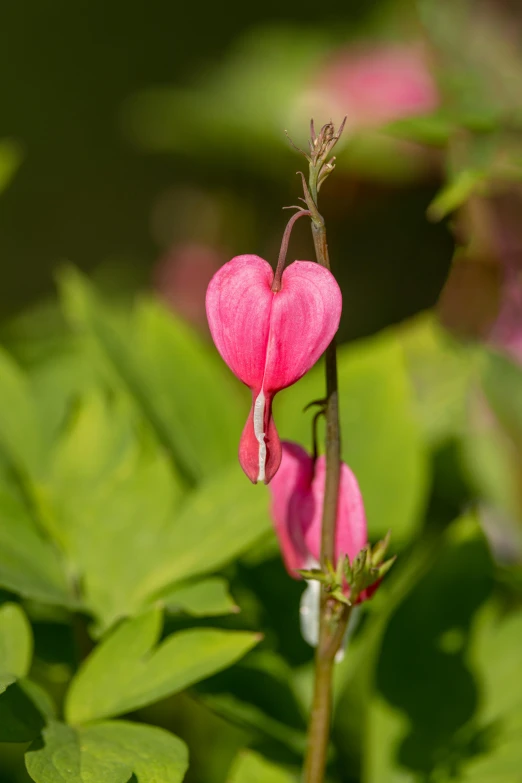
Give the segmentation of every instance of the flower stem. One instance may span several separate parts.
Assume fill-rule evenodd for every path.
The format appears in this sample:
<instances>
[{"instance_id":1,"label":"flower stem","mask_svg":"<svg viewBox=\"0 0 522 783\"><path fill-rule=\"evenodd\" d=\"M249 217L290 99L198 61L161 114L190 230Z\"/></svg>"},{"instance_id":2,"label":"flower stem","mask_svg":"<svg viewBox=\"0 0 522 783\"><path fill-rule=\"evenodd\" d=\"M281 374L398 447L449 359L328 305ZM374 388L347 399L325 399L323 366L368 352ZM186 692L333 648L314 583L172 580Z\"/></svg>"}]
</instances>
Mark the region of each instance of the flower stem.
<instances>
[{"instance_id":1,"label":"flower stem","mask_svg":"<svg viewBox=\"0 0 522 783\"><path fill-rule=\"evenodd\" d=\"M319 640L315 657L315 674L314 689L303 778L303 783L322 783L324 778L329 739L332 692L332 676L335 656L342 642L351 608L335 601L322 584L320 599L320 619ZM341 445L339 416L336 342L334 338L325 352L326 384L326 473L322 523L321 550L321 566L325 569L328 563L335 565L335 538L341 463ZM333 164L327 164L327 156L341 132L336 137L332 124L322 127L318 136L312 131L309 187L303 177L304 197L311 215L312 231L317 261L330 270L330 264L325 224L317 205L317 194L321 176L325 176L325 166L330 166L326 173L333 169Z\"/></svg>"},{"instance_id":2,"label":"flower stem","mask_svg":"<svg viewBox=\"0 0 522 783\"><path fill-rule=\"evenodd\" d=\"M284 232L277 264L271 289L274 293L280 291L281 287L281 281L287 254L290 237L295 222L302 216L311 216L311 213L307 210L298 208L298 211L292 216L288 222Z\"/></svg>"}]
</instances>

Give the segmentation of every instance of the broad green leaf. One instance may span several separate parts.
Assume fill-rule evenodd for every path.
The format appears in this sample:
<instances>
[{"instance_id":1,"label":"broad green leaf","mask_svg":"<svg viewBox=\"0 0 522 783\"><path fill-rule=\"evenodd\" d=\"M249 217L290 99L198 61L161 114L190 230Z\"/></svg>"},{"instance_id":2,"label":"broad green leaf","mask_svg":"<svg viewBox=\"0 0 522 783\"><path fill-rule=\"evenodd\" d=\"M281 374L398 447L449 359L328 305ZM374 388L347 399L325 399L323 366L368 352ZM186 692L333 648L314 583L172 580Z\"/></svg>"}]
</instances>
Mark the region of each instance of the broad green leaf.
<instances>
[{"instance_id":1,"label":"broad green leaf","mask_svg":"<svg viewBox=\"0 0 522 783\"><path fill-rule=\"evenodd\" d=\"M476 351L452 338L450 334L444 330L432 313L424 313L409 321L400 328L400 338L404 351L407 370L414 393L415 412L421 424L425 438L435 447L453 437L460 436L466 427L468 397L476 371L479 356Z\"/></svg>"},{"instance_id":2,"label":"broad green leaf","mask_svg":"<svg viewBox=\"0 0 522 783\"><path fill-rule=\"evenodd\" d=\"M197 690L198 696L206 705L229 721L261 738L276 742L291 750L296 757L302 756L305 750L308 705L303 709L299 703L293 687L293 669L280 656L268 650L256 650L231 668L198 685Z\"/></svg>"},{"instance_id":3,"label":"broad green leaf","mask_svg":"<svg viewBox=\"0 0 522 783\"><path fill-rule=\"evenodd\" d=\"M2 686L2 678L0 674L0 742L29 742L39 735L46 720L34 693L33 684L23 679L9 683L4 678Z\"/></svg>"},{"instance_id":4,"label":"broad green leaf","mask_svg":"<svg viewBox=\"0 0 522 783\"><path fill-rule=\"evenodd\" d=\"M304 754L306 747L306 733L290 726L272 717L255 705L226 693L214 695L206 694L199 697L204 704L217 714L222 716L229 722L263 737L267 737L283 745L294 753L300 756Z\"/></svg>"},{"instance_id":5,"label":"broad green leaf","mask_svg":"<svg viewBox=\"0 0 522 783\"><path fill-rule=\"evenodd\" d=\"M463 463L479 497L500 510L512 519L522 519L522 502L519 486L522 467L522 373L519 367L506 357L491 351L482 355L480 378L481 386L470 399L468 423L462 442Z\"/></svg>"},{"instance_id":6,"label":"broad green leaf","mask_svg":"<svg viewBox=\"0 0 522 783\"><path fill-rule=\"evenodd\" d=\"M58 529L56 535L73 563L83 587L86 603L98 620L97 634L122 617L132 615L180 582L220 568L254 543L270 529L265 489L252 487L236 463L218 472L216 476L180 499L181 489L170 462L148 430L144 431L134 409L120 398L111 403L96 394L87 397L55 451L50 472L52 480L48 497ZM212 613L230 608L221 593L217 610L215 595ZM200 601L204 598L199 587L199 596L192 600Z\"/></svg>"},{"instance_id":7,"label":"broad green leaf","mask_svg":"<svg viewBox=\"0 0 522 783\"><path fill-rule=\"evenodd\" d=\"M26 474L36 476L43 466L43 455L41 435L37 418L36 410L27 379L21 370L4 350L0 348L0 452L24 478Z\"/></svg>"},{"instance_id":8,"label":"broad green leaf","mask_svg":"<svg viewBox=\"0 0 522 783\"><path fill-rule=\"evenodd\" d=\"M125 326L101 305L87 283L75 272L68 270L61 278L63 296L66 309L72 320L91 337L97 352L111 372L110 381L129 395L148 421L182 473L192 482L213 474L226 462L235 458L238 440L248 408L247 400L242 414L238 390L229 372L213 351L206 347L187 325L154 302L141 302L135 309L130 323Z\"/></svg>"},{"instance_id":9,"label":"broad green leaf","mask_svg":"<svg viewBox=\"0 0 522 783\"><path fill-rule=\"evenodd\" d=\"M70 593L59 557L53 545L43 537L30 516L25 505L16 496L9 494L0 484L0 586L26 597L47 603L54 603L67 606L75 603Z\"/></svg>"},{"instance_id":10,"label":"broad green leaf","mask_svg":"<svg viewBox=\"0 0 522 783\"><path fill-rule=\"evenodd\" d=\"M174 518L181 490L171 464L153 437L143 427L126 400L119 398L111 402L97 392L86 397L54 452L50 472L51 479L48 491L48 501L53 510L57 538L69 556L82 587L85 603L98 620L98 631L114 623L117 619L135 613L141 606L140 585L154 569L163 552L164 542Z\"/></svg>"},{"instance_id":11,"label":"broad green leaf","mask_svg":"<svg viewBox=\"0 0 522 783\"><path fill-rule=\"evenodd\" d=\"M254 544L271 526L267 505L267 493L263 486L253 487L243 474L238 464L234 463L187 496L176 517L171 520L161 542L161 551L147 578L143 579L139 589L144 601L166 586L202 574L217 570Z\"/></svg>"},{"instance_id":12,"label":"broad green leaf","mask_svg":"<svg viewBox=\"0 0 522 783\"><path fill-rule=\"evenodd\" d=\"M0 675L8 674L13 675L17 678L24 677L28 673L32 658L33 645L32 630L24 611L17 603L5 603L0 608Z\"/></svg>"},{"instance_id":13,"label":"broad green leaf","mask_svg":"<svg viewBox=\"0 0 522 783\"><path fill-rule=\"evenodd\" d=\"M32 394L36 407L43 439L47 448L51 448L58 439L69 417L74 411L78 400L83 399L95 385L95 370L84 342L76 338L70 340L70 344L57 350L50 356L30 367L27 372Z\"/></svg>"},{"instance_id":14,"label":"broad green leaf","mask_svg":"<svg viewBox=\"0 0 522 783\"><path fill-rule=\"evenodd\" d=\"M461 453L463 468L478 498L494 508L500 509L507 518L518 519L522 511L519 486L520 468L520 458L509 432L503 429L481 390L477 388L470 397L468 409L468 427L463 433L461 443Z\"/></svg>"},{"instance_id":15,"label":"broad green leaf","mask_svg":"<svg viewBox=\"0 0 522 783\"><path fill-rule=\"evenodd\" d=\"M227 783L296 783L298 778L283 768L269 761L253 751L243 751L236 759L229 774Z\"/></svg>"},{"instance_id":16,"label":"broad green leaf","mask_svg":"<svg viewBox=\"0 0 522 783\"><path fill-rule=\"evenodd\" d=\"M229 592L227 581L216 577L192 583L175 585L158 593L153 599L165 607L166 612L172 614L182 612L197 617L223 615L238 612L239 608L234 602Z\"/></svg>"},{"instance_id":17,"label":"broad green leaf","mask_svg":"<svg viewBox=\"0 0 522 783\"><path fill-rule=\"evenodd\" d=\"M160 728L121 721L113 722L109 721L84 728L75 729L56 722L51 723L43 732L42 739L33 744L25 756L27 769L35 783L127 783L132 775L140 783L181 783L188 765L187 748L181 740Z\"/></svg>"},{"instance_id":18,"label":"broad green leaf","mask_svg":"<svg viewBox=\"0 0 522 783\"><path fill-rule=\"evenodd\" d=\"M16 172L22 160L22 150L18 143L9 139L0 140L0 195L9 184L13 176Z\"/></svg>"},{"instance_id":19,"label":"broad green leaf","mask_svg":"<svg viewBox=\"0 0 522 783\"><path fill-rule=\"evenodd\" d=\"M67 720L72 724L83 723L128 712L177 692L232 664L252 648L260 638L256 634L244 632L229 632L211 629L192 629L172 634L157 647L162 627L162 612L156 609L123 623L97 647L85 662L71 684L66 703Z\"/></svg>"},{"instance_id":20,"label":"broad green leaf","mask_svg":"<svg viewBox=\"0 0 522 783\"><path fill-rule=\"evenodd\" d=\"M468 783L510 783L518 778L522 764L522 751L519 740L522 723L522 684L519 677L520 653L522 642L522 613L520 609L506 615L503 608L492 603L484 608L476 621L474 631L474 642L471 653L471 662L474 669L480 676L481 698L476 717L475 734L479 751L465 760L459 780Z\"/></svg>"},{"instance_id":21,"label":"broad green leaf","mask_svg":"<svg viewBox=\"0 0 522 783\"><path fill-rule=\"evenodd\" d=\"M377 336L340 349L338 361L339 377L339 397L342 431L342 457L355 473L360 485L365 504L370 536L375 539L392 529L394 545L405 542L418 524L428 488L427 454L420 427L414 408L413 397L397 332L392 330ZM292 388L284 391L276 398L275 419L282 438L297 441L311 447L311 422L313 413L303 413L303 408L310 402L324 397L324 370L321 363Z\"/></svg>"},{"instance_id":22,"label":"broad green leaf","mask_svg":"<svg viewBox=\"0 0 522 783\"><path fill-rule=\"evenodd\" d=\"M491 592L493 584L493 566L483 534L472 516L452 524L445 536L445 545L432 566L408 592L389 619L381 644L370 705L363 780L369 783L422 783L427 780L458 780L458 772L467 759L480 752L480 740L475 722L482 696L482 682L469 658L474 642L472 630L475 619Z\"/></svg>"},{"instance_id":23,"label":"broad green leaf","mask_svg":"<svg viewBox=\"0 0 522 783\"><path fill-rule=\"evenodd\" d=\"M28 742L38 735L45 721L39 706L33 683L23 679L27 674L31 664L33 648L33 639L31 627L23 610L17 603L5 603L0 608L0 742Z\"/></svg>"}]
</instances>

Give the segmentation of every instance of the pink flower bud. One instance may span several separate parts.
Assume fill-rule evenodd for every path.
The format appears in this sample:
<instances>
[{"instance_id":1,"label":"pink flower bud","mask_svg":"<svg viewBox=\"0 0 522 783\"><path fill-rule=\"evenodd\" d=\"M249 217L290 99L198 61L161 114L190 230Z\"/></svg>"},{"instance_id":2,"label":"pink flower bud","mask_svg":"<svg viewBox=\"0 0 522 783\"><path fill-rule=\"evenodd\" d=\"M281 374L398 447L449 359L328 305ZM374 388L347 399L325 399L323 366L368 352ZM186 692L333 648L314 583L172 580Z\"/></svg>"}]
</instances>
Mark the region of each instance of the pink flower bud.
<instances>
[{"instance_id":1,"label":"pink flower bud","mask_svg":"<svg viewBox=\"0 0 522 783\"><path fill-rule=\"evenodd\" d=\"M283 442L281 466L270 485L272 501L271 512L286 568L292 577L300 579L299 569L319 568L321 540L321 529L326 469L324 455L315 460L300 446L291 442ZM355 476L346 464L342 463L341 467L339 501L336 527L335 564L347 554L351 562L368 543L366 518L361 493ZM366 600L375 589L373 585L360 595L359 601ZM348 595L350 590L346 584L344 592Z\"/></svg>"},{"instance_id":2,"label":"pink flower bud","mask_svg":"<svg viewBox=\"0 0 522 783\"><path fill-rule=\"evenodd\" d=\"M335 278L327 269L313 262L295 261L283 271L280 291L272 291L274 273L268 262L255 255L242 255L234 258L219 269L209 284L206 299L207 316L212 337L221 356L237 377L252 390L252 408L240 440L239 459L243 469L252 482L263 481L268 484L278 470L281 459L281 445L272 416L272 399L277 392L299 380L316 362L329 344L338 328L342 306L342 296Z\"/></svg>"}]
</instances>

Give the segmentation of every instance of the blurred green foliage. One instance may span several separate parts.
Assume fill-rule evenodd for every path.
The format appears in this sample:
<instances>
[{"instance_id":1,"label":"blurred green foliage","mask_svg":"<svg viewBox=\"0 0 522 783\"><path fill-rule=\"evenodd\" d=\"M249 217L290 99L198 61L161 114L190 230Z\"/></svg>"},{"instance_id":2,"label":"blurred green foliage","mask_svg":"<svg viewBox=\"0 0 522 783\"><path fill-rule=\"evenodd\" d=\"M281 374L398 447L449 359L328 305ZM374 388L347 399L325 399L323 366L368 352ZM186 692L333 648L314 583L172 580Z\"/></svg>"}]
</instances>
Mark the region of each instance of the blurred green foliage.
<instances>
[{"instance_id":1,"label":"blurred green foliage","mask_svg":"<svg viewBox=\"0 0 522 783\"><path fill-rule=\"evenodd\" d=\"M470 342L467 328L476 315L468 290L457 291L449 333L432 310L448 272L454 241L461 245L453 263L504 270L520 253L519 235L488 224L500 193L516 205L522 162L522 65L519 46L520 10L507 3L437 0L359 4L307 8L244 7L241 14L168 4L88 4L82 17L60 0L50 8L10 4L0 34L10 38L0 50L6 73L17 73L2 99L7 122L0 127L0 252L4 261L0 362L0 778L3 783L127 783L253 783L298 781L313 681L312 651L299 636L298 606L303 584L289 579L279 558L264 487L251 487L236 462L237 445L250 402L246 392L221 363L202 328L204 288L212 271L193 250L196 242L210 265L247 250L275 259L283 220L278 209L296 199L294 172L303 163L283 137L284 127L302 145L319 75L340 52L370 51L378 62L384 47L425 46L439 102L428 112L370 122L347 104L348 130L335 173L321 195L334 266L344 293L339 370L343 455L361 483L372 541L391 531L398 562L370 603L362 608L344 660L335 670L335 709L328 772L331 783L515 783L521 770L522 691L517 676L522 637L522 381L520 358L506 345L489 346L486 306ZM322 364L275 399L274 414L281 436L311 447L311 413L302 409L323 394ZM180 264L179 246L193 253L190 274L165 281L156 270ZM294 257L311 257L311 242L301 227L292 239ZM68 256L75 266L61 266L52 295L50 268ZM429 223L451 215L452 225Z\"/></svg>"}]
</instances>

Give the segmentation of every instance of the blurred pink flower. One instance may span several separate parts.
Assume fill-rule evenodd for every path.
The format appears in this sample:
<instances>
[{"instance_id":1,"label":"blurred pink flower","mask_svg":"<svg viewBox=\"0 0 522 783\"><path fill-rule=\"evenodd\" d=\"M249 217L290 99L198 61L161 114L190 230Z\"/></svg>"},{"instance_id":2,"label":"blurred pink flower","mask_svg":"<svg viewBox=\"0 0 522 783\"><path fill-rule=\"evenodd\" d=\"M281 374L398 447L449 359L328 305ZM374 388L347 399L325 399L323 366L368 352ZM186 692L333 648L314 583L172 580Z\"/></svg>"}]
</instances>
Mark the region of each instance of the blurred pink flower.
<instances>
[{"instance_id":1,"label":"blurred pink flower","mask_svg":"<svg viewBox=\"0 0 522 783\"><path fill-rule=\"evenodd\" d=\"M297 443L283 441L281 466L270 485L271 499L271 513L285 565L290 576L302 579L297 570L318 568L320 559L321 533L326 468L324 455L315 460ZM351 562L368 543L366 519L362 496L355 476L346 464L341 464L340 488L336 529L335 566L338 560L347 554ZM376 586L372 586L361 594L359 602L369 598ZM347 585L344 593L350 594Z\"/></svg>"},{"instance_id":2,"label":"blurred pink flower","mask_svg":"<svg viewBox=\"0 0 522 783\"><path fill-rule=\"evenodd\" d=\"M202 243L188 242L173 245L158 262L153 273L153 284L160 297L181 316L196 327L206 329L205 296L208 285L215 272L222 266L226 259L225 255L211 245Z\"/></svg>"},{"instance_id":3,"label":"blurred pink flower","mask_svg":"<svg viewBox=\"0 0 522 783\"><path fill-rule=\"evenodd\" d=\"M397 119L432 112L439 104L439 94L422 48L415 44L375 44L357 48L338 51L320 71L310 91L326 114L347 115L348 127L376 127Z\"/></svg>"},{"instance_id":4,"label":"blurred pink flower","mask_svg":"<svg viewBox=\"0 0 522 783\"><path fill-rule=\"evenodd\" d=\"M270 482L278 469L281 458L281 446L272 415L272 401L275 394L299 380L317 361L331 341L338 328L342 306L341 292L335 278L326 268L310 261L295 261L283 271L280 291L272 292L274 273L268 262L255 255L242 255L232 259L215 274L208 287L206 299L208 322L213 339L222 357L236 376L252 390L252 407L240 440L239 459L243 470L253 483L259 481Z\"/></svg>"}]
</instances>

